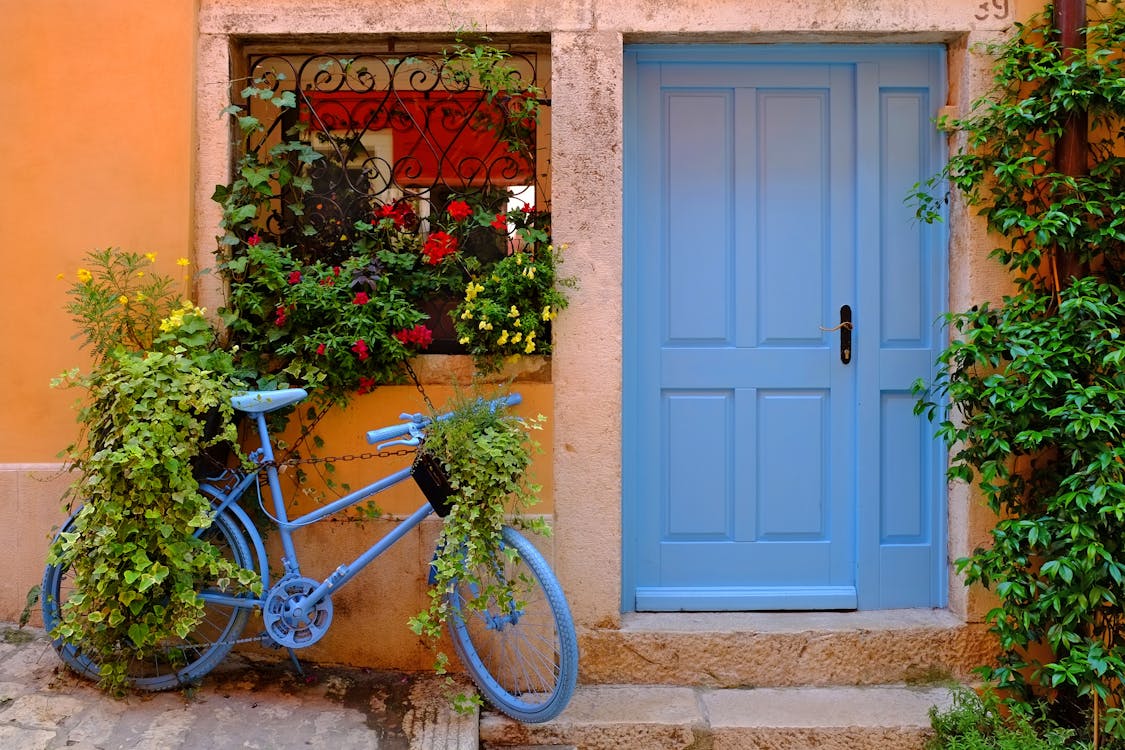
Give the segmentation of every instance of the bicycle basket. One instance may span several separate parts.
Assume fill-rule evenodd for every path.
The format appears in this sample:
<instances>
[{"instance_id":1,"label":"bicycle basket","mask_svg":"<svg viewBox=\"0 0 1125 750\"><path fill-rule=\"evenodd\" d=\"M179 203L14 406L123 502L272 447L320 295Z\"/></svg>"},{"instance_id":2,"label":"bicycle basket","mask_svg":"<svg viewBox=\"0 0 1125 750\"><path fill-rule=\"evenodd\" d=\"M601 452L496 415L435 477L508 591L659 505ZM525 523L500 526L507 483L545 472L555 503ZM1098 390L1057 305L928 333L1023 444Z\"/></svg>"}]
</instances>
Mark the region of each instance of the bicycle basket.
<instances>
[{"instance_id":1,"label":"bicycle basket","mask_svg":"<svg viewBox=\"0 0 1125 750\"><path fill-rule=\"evenodd\" d=\"M451 508L450 497L455 493L441 460L431 453L426 451L419 451L412 466L412 477L438 516L443 517L447 516Z\"/></svg>"}]
</instances>

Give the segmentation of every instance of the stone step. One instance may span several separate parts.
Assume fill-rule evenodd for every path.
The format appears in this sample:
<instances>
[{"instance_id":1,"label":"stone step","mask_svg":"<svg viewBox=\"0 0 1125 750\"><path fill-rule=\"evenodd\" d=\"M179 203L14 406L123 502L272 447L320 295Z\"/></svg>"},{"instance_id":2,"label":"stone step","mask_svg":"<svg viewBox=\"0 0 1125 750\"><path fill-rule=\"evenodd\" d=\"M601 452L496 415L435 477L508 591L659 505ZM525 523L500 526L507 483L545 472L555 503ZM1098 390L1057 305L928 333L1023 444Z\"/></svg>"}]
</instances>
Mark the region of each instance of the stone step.
<instances>
[{"instance_id":1,"label":"stone step","mask_svg":"<svg viewBox=\"0 0 1125 750\"><path fill-rule=\"evenodd\" d=\"M720 688L814 686L848 686L971 680L972 669L992 661L997 646L983 624L967 624L945 610L889 610L861 612L775 613L634 613L623 616L620 629L590 629L580 631L581 684L638 684Z\"/></svg>"},{"instance_id":2,"label":"stone step","mask_svg":"<svg viewBox=\"0 0 1125 750\"><path fill-rule=\"evenodd\" d=\"M494 713L482 712L479 730L482 750L570 748L577 750L618 750L623 747L650 750L790 750L921 750L930 734L929 710L933 706L948 707L951 701L948 687L877 686L722 689L625 685L580 686L567 710L554 721L528 726Z\"/></svg>"}]
</instances>

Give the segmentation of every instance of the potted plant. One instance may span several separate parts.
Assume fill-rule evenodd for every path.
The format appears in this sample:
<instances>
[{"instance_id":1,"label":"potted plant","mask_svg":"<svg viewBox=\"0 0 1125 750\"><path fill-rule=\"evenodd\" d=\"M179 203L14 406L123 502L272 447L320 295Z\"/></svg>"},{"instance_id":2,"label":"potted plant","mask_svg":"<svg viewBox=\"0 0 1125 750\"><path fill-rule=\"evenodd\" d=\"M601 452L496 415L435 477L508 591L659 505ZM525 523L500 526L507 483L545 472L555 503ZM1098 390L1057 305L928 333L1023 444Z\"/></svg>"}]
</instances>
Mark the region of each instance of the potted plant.
<instances>
[{"instance_id":1,"label":"potted plant","mask_svg":"<svg viewBox=\"0 0 1125 750\"><path fill-rule=\"evenodd\" d=\"M209 501L199 492L194 470L195 459L208 444L237 443L230 398L238 383L230 354L217 346L215 333L203 310L179 296L175 281L150 269L156 256L111 249L89 253L70 290L69 310L94 357L91 372L68 371L56 384L83 388L88 395L77 416L84 434L63 453L70 467L80 474L68 491L68 507L80 504L51 547L48 562L64 573L65 587L49 586L43 591L45 622L53 638L64 644L63 657L100 665L102 686L114 693L125 691L128 665L160 655L169 641L183 642L203 621L205 605L194 594L199 577L254 588L257 575L238 567L198 531L210 526ZM187 273L188 260L178 261Z\"/></svg>"},{"instance_id":2,"label":"potted plant","mask_svg":"<svg viewBox=\"0 0 1125 750\"><path fill-rule=\"evenodd\" d=\"M531 482L526 472L539 445L532 435L547 419L542 415L527 419L512 415L498 395L483 396L474 388L472 393L455 395L448 415L435 416L421 445L415 477L444 520L430 572L429 605L409 622L415 633L437 641L444 626L454 614L449 595L455 586L473 592L472 598L458 602L463 611L510 603L520 598L523 580L491 575L499 559L511 559L516 551L503 545L503 527L510 524L544 535L551 532L543 518L522 515L539 501L540 486ZM448 657L440 651L437 656L437 670L444 673Z\"/></svg>"}]
</instances>

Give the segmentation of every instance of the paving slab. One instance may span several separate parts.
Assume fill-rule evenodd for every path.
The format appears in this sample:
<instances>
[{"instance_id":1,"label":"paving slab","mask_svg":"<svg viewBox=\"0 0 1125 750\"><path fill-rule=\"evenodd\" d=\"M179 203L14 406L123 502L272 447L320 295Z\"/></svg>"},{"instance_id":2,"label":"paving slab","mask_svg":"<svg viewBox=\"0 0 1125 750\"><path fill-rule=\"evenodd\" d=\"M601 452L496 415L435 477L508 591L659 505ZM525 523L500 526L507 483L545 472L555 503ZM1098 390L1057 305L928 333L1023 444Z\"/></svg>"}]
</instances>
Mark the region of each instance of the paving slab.
<instances>
[{"instance_id":1,"label":"paving slab","mask_svg":"<svg viewBox=\"0 0 1125 750\"><path fill-rule=\"evenodd\" d=\"M304 664L305 676L296 674L284 652L236 653L193 690L135 694L115 700L89 682L74 676L62 665L41 630L0 625L0 747L24 750L215 750L219 748L260 748L264 750L478 750L477 714L459 715L451 709L445 680L430 673L403 673Z\"/></svg>"},{"instance_id":2,"label":"paving slab","mask_svg":"<svg viewBox=\"0 0 1125 750\"><path fill-rule=\"evenodd\" d=\"M582 750L616 750L620 748L643 748L647 750L901 750L922 750L930 734L929 707L950 705L950 689L941 686L813 687L721 689L626 685L580 686L570 706L556 719L539 725L524 725L486 710L480 718L480 734L483 750L516 750L520 748L573 747Z\"/></svg>"}]
</instances>

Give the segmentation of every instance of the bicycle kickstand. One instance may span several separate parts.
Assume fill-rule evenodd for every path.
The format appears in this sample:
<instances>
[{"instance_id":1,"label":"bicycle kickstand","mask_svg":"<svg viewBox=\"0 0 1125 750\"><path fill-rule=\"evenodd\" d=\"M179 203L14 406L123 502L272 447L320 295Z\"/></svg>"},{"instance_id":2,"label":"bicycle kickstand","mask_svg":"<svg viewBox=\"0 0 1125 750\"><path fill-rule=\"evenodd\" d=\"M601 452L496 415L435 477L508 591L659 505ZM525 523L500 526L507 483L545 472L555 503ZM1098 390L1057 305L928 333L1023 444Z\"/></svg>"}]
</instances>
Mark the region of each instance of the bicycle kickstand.
<instances>
[{"instance_id":1,"label":"bicycle kickstand","mask_svg":"<svg viewBox=\"0 0 1125 750\"><path fill-rule=\"evenodd\" d=\"M298 677L304 678L305 674L297 656L295 649L291 648L287 648L291 660Z\"/></svg>"}]
</instances>

